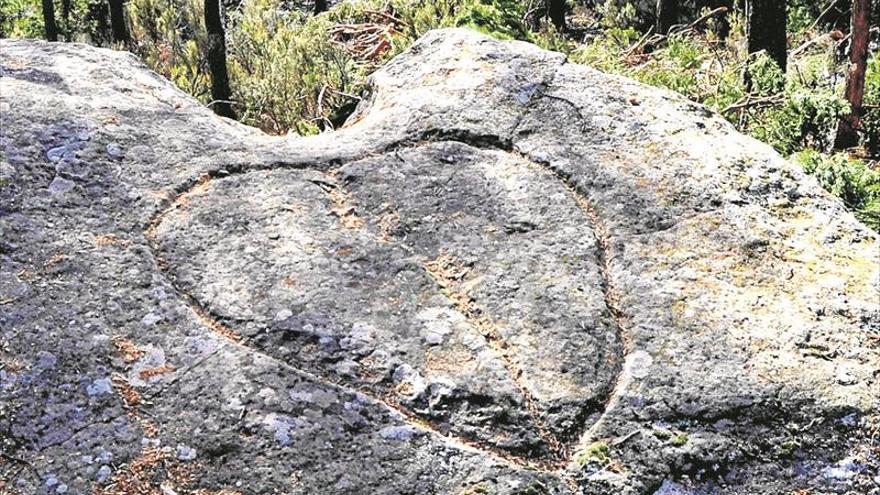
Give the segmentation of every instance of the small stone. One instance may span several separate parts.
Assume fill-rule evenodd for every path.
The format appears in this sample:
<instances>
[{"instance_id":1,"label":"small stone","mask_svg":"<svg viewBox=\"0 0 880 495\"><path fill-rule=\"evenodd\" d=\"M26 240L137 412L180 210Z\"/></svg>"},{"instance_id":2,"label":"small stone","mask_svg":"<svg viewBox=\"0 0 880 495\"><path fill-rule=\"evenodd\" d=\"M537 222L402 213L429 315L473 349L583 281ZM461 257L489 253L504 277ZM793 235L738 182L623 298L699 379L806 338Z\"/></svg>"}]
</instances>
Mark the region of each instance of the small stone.
<instances>
[{"instance_id":1,"label":"small stone","mask_svg":"<svg viewBox=\"0 0 880 495\"><path fill-rule=\"evenodd\" d=\"M53 194L61 194L70 191L75 186L74 182L63 178L57 175L52 181L49 186L49 191Z\"/></svg>"},{"instance_id":2,"label":"small stone","mask_svg":"<svg viewBox=\"0 0 880 495\"><path fill-rule=\"evenodd\" d=\"M859 417L857 413L852 413L839 419L839 423L844 426L849 427L853 427L858 425Z\"/></svg>"},{"instance_id":3,"label":"small stone","mask_svg":"<svg viewBox=\"0 0 880 495\"><path fill-rule=\"evenodd\" d=\"M644 378L650 375L653 362L652 356L648 353L644 351L634 351L630 357L631 367L631 373L634 378Z\"/></svg>"},{"instance_id":4,"label":"small stone","mask_svg":"<svg viewBox=\"0 0 880 495\"><path fill-rule=\"evenodd\" d=\"M427 344L432 345L440 345L443 341L443 335L436 333L431 332L425 334L424 339Z\"/></svg>"},{"instance_id":5,"label":"small stone","mask_svg":"<svg viewBox=\"0 0 880 495\"><path fill-rule=\"evenodd\" d=\"M183 461L190 461L196 458L196 450L184 444L178 444L176 448L176 459Z\"/></svg>"},{"instance_id":6,"label":"small stone","mask_svg":"<svg viewBox=\"0 0 880 495\"><path fill-rule=\"evenodd\" d=\"M96 480L100 483L102 483L108 479L112 473L111 468L107 465L102 465L98 470L96 476Z\"/></svg>"},{"instance_id":7,"label":"small stone","mask_svg":"<svg viewBox=\"0 0 880 495\"><path fill-rule=\"evenodd\" d=\"M16 170L13 166L6 162L0 162L0 180L9 180L15 176Z\"/></svg>"},{"instance_id":8,"label":"small stone","mask_svg":"<svg viewBox=\"0 0 880 495\"><path fill-rule=\"evenodd\" d=\"M853 385L859 382L858 378L853 372L853 370L846 366L842 366L837 369L836 376L837 382L841 385L846 386Z\"/></svg>"},{"instance_id":9,"label":"small stone","mask_svg":"<svg viewBox=\"0 0 880 495\"><path fill-rule=\"evenodd\" d=\"M51 369L55 367L58 360L56 356L49 352L45 351L40 351L37 356L38 356L38 360L36 366L39 369Z\"/></svg>"},{"instance_id":10,"label":"small stone","mask_svg":"<svg viewBox=\"0 0 880 495\"><path fill-rule=\"evenodd\" d=\"M107 154L112 158L119 159L123 157L123 152L121 148L118 144L114 143L107 144L106 150Z\"/></svg>"},{"instance_id":11,"label":"small stone","mask_svg":"<svg viewBox=\"0 0 880 495\"><path fill-rule=\"evenodd\" d=\"M162 316L156 314L151 312L146 315L142 318L141 323L145 326L151 326L163 319Z\"/></svg>"},{"instance_id":12,"label":"small stone","mask_svg":"<svg viewBox=\"0 0 880 495\"><path fill-rule=\"evenodd\" d=\"M68 149L67 145L62 145L49 150L46 155L49 161L53 162L57 162L67 153Z\"/></svg>"},{"instance_id":13,"label":"small stone","mask_svg":"<svg viewBox=\"0 0 880 495\"><path fill-rule=\"evenodd\" d=\"M306 391L290 391L289 395L291 400L298 402L312 402L313 396L312 392Z\"/></svg>"},{"instance_id":14,"label":"small stone","mask_svg":"<svg viewBox=\"0 0 880 495\"><path fill-rule=\"evenodd\" d=\"M87 387L87 392L89 396L97 396L106 394L112 392L112 384L110 380L106 378L95 380L92 384Z\"/></svg>"},{"instance_id":15,"label":"small stone","mask_svg":"<svg viewBox=\"0 0 880 495\"><path fill-rule=\"evenodd\" d=\"M383 428L379 431L379 435L383 438L386 439L402 441L407 441L413 438L419 431L414 427L407 425L401 426L392 426Z\"/></svg>"}]
</instances>

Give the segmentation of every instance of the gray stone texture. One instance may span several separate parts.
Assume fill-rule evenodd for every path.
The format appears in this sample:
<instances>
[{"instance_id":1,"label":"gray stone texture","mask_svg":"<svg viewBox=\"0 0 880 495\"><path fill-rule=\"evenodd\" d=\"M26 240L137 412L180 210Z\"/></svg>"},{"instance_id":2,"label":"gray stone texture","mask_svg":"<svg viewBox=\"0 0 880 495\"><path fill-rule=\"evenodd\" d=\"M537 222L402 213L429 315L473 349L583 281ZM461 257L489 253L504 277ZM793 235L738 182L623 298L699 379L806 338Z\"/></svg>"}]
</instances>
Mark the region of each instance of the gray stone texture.
<instances>
[{"instance_id":1,"label":"gray stone texture","mask_svg":"<svg viewBox=\"0 0 880 495\"><path fill-rule=\"evenodd\" d=\"M566 62L564 56L518 42L499 42L467 30L434 30L372 76L368 93L344 129L308 138L274 137L217 117L126 53L74 45L0 39L0 493L429 494L684 494L879 493L880 323L877 237L807 176L762 144L739 134L725 120L678 95Z\"/></svg>"}]
</instances>

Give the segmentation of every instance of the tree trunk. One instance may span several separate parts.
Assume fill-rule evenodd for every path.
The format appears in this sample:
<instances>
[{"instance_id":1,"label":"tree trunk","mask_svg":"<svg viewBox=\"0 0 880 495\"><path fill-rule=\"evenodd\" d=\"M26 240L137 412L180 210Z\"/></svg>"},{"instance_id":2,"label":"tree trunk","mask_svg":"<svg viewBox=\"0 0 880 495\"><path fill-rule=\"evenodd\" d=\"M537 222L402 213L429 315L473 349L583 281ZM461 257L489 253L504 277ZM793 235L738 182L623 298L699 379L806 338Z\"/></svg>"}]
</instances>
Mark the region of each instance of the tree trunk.
<instances>
[{"instance_id":1,"label":"tree trunk","mask_svg":"<svg viewBox=\"0 0 880 495\"><path fill-rule=\"evenodd\" d=\"M120 42L128 46L130 40L125 21L123 0L108 0L110 13L112 37L114 42Z\"/></svg>"},{"instance_id":2,"label":"tree trunk","mask_svg":"<svg viewBox=\"0 0 880 495\"><path fill-rule=\"evenodd\" d=\"M42 10L44 21L44 28L46 39L49 41L58 41L58 29L55 18L54 9L54 4L53 0L42 0Z\"/></svg>"},{"instance_id":3,"label":"tree trunk","mask_svg":"<svg viewBox=\"0 0 880 495\"><path fill-rule=\"evenodd\" d=\"M73 35L73 30L70 25L70 20L71 0L62 0L62 20L64 28L65 36L65 41L72 41Z\"/></svg>"},{"instance_id":4,"label":"tree trunk","mask_svg":"<svg viewBox=\"0 0 880 495\"><path fill-rule=\"evenodd\" d=\"M560 31L564 30L566 27L566 15L567 5L566 0L548 0L547 9L547 13L553 25Z\"/></svg>"},{"instance_id":5,"label":"tree trunk","mask_svg":"<svg viewBox=\"0 0 880 495\"><path fill-rule=\"evenodd\" d=\"M719 38L723 40L728 38L730 31L730 18L735 12L742 9L735 4L740 4L743 0L697 0L696 5L698 12L707 7L710 10L714 10L723 6L728 10L716 18L716 27L715 31Z\"/></svg>"},{"instance_id":6,"label":"tree trunk","mask_svg":"<svg viewBox=\"0 0 880 495\"><path fill-rule=\"evenodd\" d=\"M764 50L779 66L784 73L787 63L787 12L785 0L746 0L747 12L747 36L748 50L750 54Z\"/></svg>"},{"instance_id":7,"label":"tree trunk","mask_svg":"<svg viewBox=\"0 0 880 495\"><path fill-rule=\"evenodd\" d=\"M850 64L846 79L845 99L850 103L851 113L839 122L834 144L834 149L844 149L858 145L859 137L857 132L862 114L869 40L869 21L871 5L870 0L853 0L853 6L851 26Z\"/></svg>"},{"instance_id":8,"label":"tree trunk","mask_svg":"<svg viewBox=\"0 0 880 495\"><path fill-rule=\"evenodd\" d=\"M215 113L222 116L235 119L235 115L230 103L231 95L226 58L225 35L221 17L219 0L205 0L204 6L205 14L205 22L207 34L207 55L209 68L211 75L211 85L212 107Z\"/></svg>"},{"instance_id":9,"label":"tree trunk","mask_svg":"<svg viewBox=\"0 0 880 495\"><path fill-rule=\"evenodd\" d=\"M670 28L678 21L679 15L679 0L657 0L656 11L656 32L663 35L667 34Z\"/></svg>"},{"instance_id":10,"label":"tree trunk","mask_svg":"<svg viewBox=\"0 0 880 495\"><path fill-rule=\"evenodd\" d=\"M314 14L316 15L321 13L327 10L328 8L327 0L315 0L314 9Z\"/></svg>"}]
</instances>

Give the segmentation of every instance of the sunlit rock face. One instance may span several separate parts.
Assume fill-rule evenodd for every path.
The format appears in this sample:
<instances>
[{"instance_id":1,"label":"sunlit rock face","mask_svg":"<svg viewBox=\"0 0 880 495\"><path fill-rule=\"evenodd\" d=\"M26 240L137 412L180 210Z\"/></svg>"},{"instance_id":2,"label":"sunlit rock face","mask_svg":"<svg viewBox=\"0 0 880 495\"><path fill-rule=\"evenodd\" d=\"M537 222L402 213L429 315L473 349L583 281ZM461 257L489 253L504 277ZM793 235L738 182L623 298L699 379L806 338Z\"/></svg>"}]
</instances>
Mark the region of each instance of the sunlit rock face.
<instances>
[{"instance_id":1,"label":"sunlit rock face","mask_svg":"<svg viewBox=\"0 0 880 495\"><path fill-rule=\"evenodd\" d=\"M877 437L880 370L877 237L800 171L703 108L674 94L594 71L528 44L496 41L466 30L433 31L374 75L368 93L343 129L309 138L272 137L215 116L128 55L75 44L0 41L0 262L0 448L0 489L18 493L377 493L689 494L870 493L878 481Z\"/></svg>"}]
</instances>

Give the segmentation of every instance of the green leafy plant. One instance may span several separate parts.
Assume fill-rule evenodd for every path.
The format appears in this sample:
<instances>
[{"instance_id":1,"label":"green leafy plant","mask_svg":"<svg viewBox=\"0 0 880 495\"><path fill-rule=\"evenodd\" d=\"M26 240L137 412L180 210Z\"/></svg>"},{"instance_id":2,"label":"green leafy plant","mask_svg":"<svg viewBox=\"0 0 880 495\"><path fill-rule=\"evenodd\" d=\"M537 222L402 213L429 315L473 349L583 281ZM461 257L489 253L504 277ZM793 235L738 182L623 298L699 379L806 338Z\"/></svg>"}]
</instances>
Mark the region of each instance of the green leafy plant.
<instances>
[{"instance_id":1,"label":"green leafy plant","mask_svg":"<svg viewBox=\"0 0 880 495\"><path fill-rule=\"evenodd\" d=\"M831 193L841 198L848 207L855 211L856 215L867 225L876 230L880 230L880 172L871 169L863 161L854 159L844 154L825 155L814 150L808 149L796 154L794 158L796 162L801 164L806 172L816 177L821 185Z\"/></svg>"},{"instance_id":2,"label":"green leafy plant","mask_svg":"<svg viewBox=\"0 0 880 495\"><path fill-rule=\"evenodd\" d=\"M869 154L876 156L880 154L880 54L876 53L871 56L868 62L866 73L866 77L864 111L862 118L861 130L864 135L865 146Z\"/></svg>"},{"instance_id":3,"label":"green leafy plant","mask_svg":"<svg viewBox=\"0 0 880 495\"><path fill-rule=\"evenodd\" d=\"M169 79L182 89L205 103L209 102L210 82L207 66L203 3L197 0L131 0L128 5L128 9L134 50L153 70Z\"/></svg>"},{"instance_id":4,"label":"green leafy plant","mask_svg":"<svg viewBox=\"0 0 880 495\"><path fill-rule=\"evenodd\" d=\"M31 37L42 37L43 23L40 2L36 0L0 0L0 37L22 38Z\"/></svg>"},{"instance_id":5,"label":"green leafy plant","mask_svg":"<svg viewBox=\"0 0 880 495\"><path fill-rule=\"evenodd\" d=\"M594 462L603 465L609 464L612 460L610 456L610 449L607 443L603 442L595 442L575 453L575 463L581 466L585 465L589 462Z\"/></svg>"}]
</instances>

